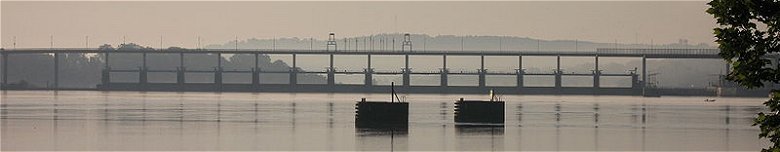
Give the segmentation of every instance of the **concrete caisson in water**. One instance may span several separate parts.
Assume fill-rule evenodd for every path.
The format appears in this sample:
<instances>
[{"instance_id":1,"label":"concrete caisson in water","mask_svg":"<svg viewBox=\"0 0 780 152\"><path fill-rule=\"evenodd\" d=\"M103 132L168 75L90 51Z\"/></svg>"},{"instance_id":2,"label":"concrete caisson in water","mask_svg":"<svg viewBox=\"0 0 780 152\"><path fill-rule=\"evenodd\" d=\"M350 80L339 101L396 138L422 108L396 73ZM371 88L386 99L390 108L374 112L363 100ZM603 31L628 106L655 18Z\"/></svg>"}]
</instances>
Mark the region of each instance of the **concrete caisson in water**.
<instances>
[{"instance_id":1,"label":"concrete caisson in water","mask_svg":"<svg viewBox=\"0 0 780 152\"><path fill-rule=\"evenodd\" d=\"M454 119L456 123L498 123L503 124L505 116L505 101L493 101L471 100L465 100L462 98L455 102L455 106Z\"/></svg>"}]
</instances>

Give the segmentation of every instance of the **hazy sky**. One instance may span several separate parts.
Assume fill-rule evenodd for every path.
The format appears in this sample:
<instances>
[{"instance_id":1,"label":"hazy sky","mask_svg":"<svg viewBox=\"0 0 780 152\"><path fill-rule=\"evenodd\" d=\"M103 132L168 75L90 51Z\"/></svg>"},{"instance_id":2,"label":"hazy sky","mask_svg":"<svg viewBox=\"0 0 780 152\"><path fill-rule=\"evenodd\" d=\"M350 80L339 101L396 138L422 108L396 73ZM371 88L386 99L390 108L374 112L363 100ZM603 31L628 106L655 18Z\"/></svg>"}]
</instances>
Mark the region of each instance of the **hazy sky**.
<instances>
[{"instance_id":1,"label":"hazy sky","mask_svg":"<svg viewBox=\"0 0 780 152\"><path fill-rule=\"evenodd\" d=\"M84 47L87 35L91 47L107 43L116 45L123 42L123 35L129 41L159 48L161 35L165 46L195 47L197 36L202 37L202 44L223 43L234 39L286 37L310 37L325 39L328 32L335 32L338 37L365 35L390 32L424 33L434 35L499 35L538 38L551 40L566 39L612 43L616 40L620 43L650 43L651 38L656 43L675 43L680 39L688 39L690 44L703 43L712 44L712 29L715 25L712 17L704 12L707 8L706 1L671 2L667 1L643 2L407 2L246 2L210 2L198 1L176 2L96 2L92 1L68 2L35 2L1 1L1 10L0 30L3 47L12 48L13 37L17 36L17 47L50 47L50 35L54 35L54 47Z\"/></svg>"}]
</instances>

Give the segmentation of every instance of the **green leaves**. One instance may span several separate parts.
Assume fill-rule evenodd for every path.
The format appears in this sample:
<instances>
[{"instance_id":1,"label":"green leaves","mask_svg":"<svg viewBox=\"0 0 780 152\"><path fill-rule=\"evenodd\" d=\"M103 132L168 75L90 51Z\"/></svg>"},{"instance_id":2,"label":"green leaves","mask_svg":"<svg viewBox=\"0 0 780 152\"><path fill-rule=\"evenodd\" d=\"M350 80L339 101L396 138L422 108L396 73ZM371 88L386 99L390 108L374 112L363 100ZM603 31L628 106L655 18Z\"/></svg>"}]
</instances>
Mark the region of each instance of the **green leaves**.
<instances>
[{"instance_id":1,"label":"green leaves","mask_svg":"<svg viewBox=\"0 0 780 152\"><path fill-rule=\"evenodd\" d=\"M780 1L776 0L712 0L706 12L714 16L719 26L712 30L721 51L719 55L733 66L726 78L748 88L754 88L763 87L765 83L780 83L780 64L772 66L771 61L779 61L777 56L769 56L780 52L780 27L777 27L780 22ZM780 152L780 115L776 112L780 111L780 90L771 90L769 100L763 104L769 108L770 113L759 113L754 121L761 131L759 138L767 138L774 144L763 151Z\"/></svg>"}]
</instances>

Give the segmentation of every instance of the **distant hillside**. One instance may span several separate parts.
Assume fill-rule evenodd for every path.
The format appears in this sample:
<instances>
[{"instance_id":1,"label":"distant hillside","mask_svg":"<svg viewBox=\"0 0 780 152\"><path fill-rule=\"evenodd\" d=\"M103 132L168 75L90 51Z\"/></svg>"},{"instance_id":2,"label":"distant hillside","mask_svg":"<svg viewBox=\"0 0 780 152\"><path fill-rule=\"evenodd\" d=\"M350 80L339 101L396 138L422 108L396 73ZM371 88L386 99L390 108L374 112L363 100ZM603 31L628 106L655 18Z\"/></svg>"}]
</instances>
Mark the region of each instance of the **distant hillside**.
<instances>
[{"instance_id":1,"label":"distant hillside","mask_svg":"<svg viewBox=\"0 0 780 152\"><path fill-rule=\"evenodd\" d=\"M411 38L413 45L413 50L439 50L456 51L461 50L461 41L463 50L501 50L506 51L513 50L534 51L538 50L549 51L594 51L598 48L708 48L715 48L704 44L696 44L698 45L687 44L687 40L681 39L678 43L649 45L650 44L598 43L585 41L567 40L543 40L524 37L502 36L467 36L441 35L433 36L422 34L411 34ZM258 39L254 38L238 41L238 48L245 49L274 49L274 44L276 49L300 49L304 50L313 49L318 50L325 49L326 40L318 39L300 38L292 37L294 38L279 38L275 40L275 44L273 39ZM352 50L356 49L355 40L357 40L357 48L361 50L365 49L370 50L373 42L373 50L392 50L394 45L396 50L400 50L403 39L403 34L381 34L369 36L349 37L341 37L337 34L337 41L339 50ZM220 49L231 49L236 47L236 42L233 41L222 44L207 45L205 48Z\"/></svg>"}]
</instances>

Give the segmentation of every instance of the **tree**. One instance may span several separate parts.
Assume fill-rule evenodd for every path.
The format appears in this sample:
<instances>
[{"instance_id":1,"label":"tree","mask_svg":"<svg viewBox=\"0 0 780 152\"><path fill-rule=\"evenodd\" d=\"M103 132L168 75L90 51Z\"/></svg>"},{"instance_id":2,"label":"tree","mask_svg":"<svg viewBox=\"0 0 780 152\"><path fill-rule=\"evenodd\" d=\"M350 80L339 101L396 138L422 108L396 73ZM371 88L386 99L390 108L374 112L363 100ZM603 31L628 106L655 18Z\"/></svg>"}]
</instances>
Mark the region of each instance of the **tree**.
<instances>
[{"instance_id":1,"label":"tree","mask_svg":"<svg viewBox=\"0 0 780 152\"><path fill-rule=\"evenodd\" d=\"M707 13L713 15L719 26L714 29L715 41L719 46L720 51L719 55L727 61L732 67L726 78L748 88L756 88L763 87L765 83L780 83L780 64L772 66L772 60L778 61L778 52L780 52L780 26L780 1L774 0L712 0L708 5ZM767 138L774 144L761 151L769 151L780 152L780 116L778 112L780 108L780 90L772 89L769 94L769 100L763 103L772 113L759 113L753 122L760 127L759 138Z\"/></svg>"},{"instance_id":2,"label":"tree","mask_svg":"<svg viewBox=\"0 0 780 152\"><path fill-rule=\"evenodd\" d=\"M114 51L115 49L114 47L108 44L104 44L100 46L99 46L98 50L105 51Z\"/></svg>"}]
</instances>

